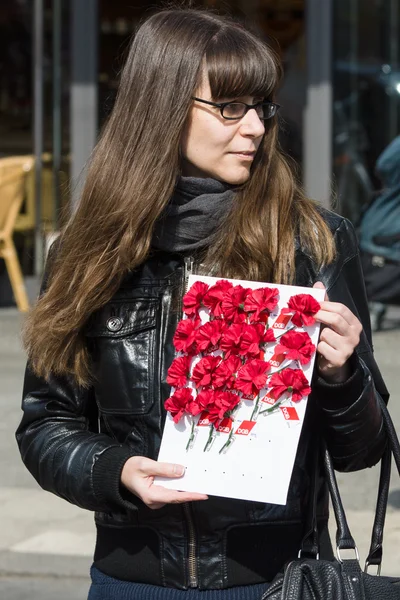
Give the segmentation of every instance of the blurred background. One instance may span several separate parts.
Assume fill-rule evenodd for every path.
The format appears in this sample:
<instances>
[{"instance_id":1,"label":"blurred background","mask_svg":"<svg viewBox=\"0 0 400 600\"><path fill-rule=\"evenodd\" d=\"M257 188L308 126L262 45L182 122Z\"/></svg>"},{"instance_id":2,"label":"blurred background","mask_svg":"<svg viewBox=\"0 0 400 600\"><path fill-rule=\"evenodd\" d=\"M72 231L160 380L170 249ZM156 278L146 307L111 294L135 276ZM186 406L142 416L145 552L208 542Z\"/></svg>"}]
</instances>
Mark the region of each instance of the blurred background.
<instances>
[{"instance_id":1,"label":"blurred background","mask_svg":"<svg viewBox=\"0 0 400 600\"><path fill-rule=\"evenodd\" d=\"M193 4L221 7L257 26L266 39L279 46L285 67L285 82L281 91L282 115L285 122L282 145L300 164L304 183L313 197L329 203L331 191L337 195L336 210L356 221L369 195L379 185L373 172L376 159L398 132L400 100L399 41L399 4L397 0L231 0L201 0ZM103 0L0 0L0 156L33 154L35 149L43 151L43 172L51 171L59 186L45 185L42 217L47 230L59 225L59 208L72 200L67 183L81 172L97 133L112 107L118 83L118 75L129 40L137 24L150 11L147 1ZM151 3L152 10L158 6L156 1Z\"/></svg>"},{"instance_id":2,"label":"blurred background","mask_svg":"<svg viewBox=\"0 0 400 600\"><path fill-rule=\"evenodd\" d=\"M0 406L2 417L0 421L0 597L5 600L85 599L89 583L88 574L94 542L92 515L42 491L21 464L13 434L20 417L20 400L25 357L18 337L24 315L36 297L48 246L76 205L85 176L85 167L102 125L113 107L121 68L131 36L141 20L163 3L153 0L0 0ZM352 220L359 237L374 334L375 355L392 394L391 407L394 420L400 424L400 395L398 391L398 361L400 310L400 2L396 0L192 0L191 5L208 6L231 13L251 25L280 52L286 73L278 98L282 128L280 145L295 162L308 195ZM365 559L376 496L378 472L375 468L360 473L340 475L340 482L353 533ZM400 509L400 486L397 478L389 498L383 574L399 575Z\"/></svg>"},{"instance_id":3,"label":"blurred background","mask_svg":"<svg viewBox=\"0 0 400 600\"><path fill-rule=\"evenodd\" d=\"M112 108L116 93L119 73L130 38L138 23L162 2L134 0L0 0L0 159L19 156L34 157L34 166L26 165L26 189L13 229L13 238L24 277L41 274L47 245L77 201L84 177L84 169L99 130ZM281 142L283 148L299 165L300 175L309 195L359 224L362 213L383 185L375 170L377 158L398 133L400 112L399 0L196 0L191 4L210 6L229 12L251 24L280 51L285 69L285 78L280 94L282 127ZM5 275L1 280L0 303L13 302Z\"/></svg>"}]
</instances>

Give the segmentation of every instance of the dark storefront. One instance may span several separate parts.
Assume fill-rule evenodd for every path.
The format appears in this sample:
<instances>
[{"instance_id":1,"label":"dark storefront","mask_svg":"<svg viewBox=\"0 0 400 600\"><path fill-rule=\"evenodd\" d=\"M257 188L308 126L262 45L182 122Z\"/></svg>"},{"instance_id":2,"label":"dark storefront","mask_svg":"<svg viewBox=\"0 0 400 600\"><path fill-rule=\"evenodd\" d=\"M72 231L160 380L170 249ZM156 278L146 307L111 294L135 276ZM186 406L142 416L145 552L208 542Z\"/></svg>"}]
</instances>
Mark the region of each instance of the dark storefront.
<instances>
[{"instance_id":1,"label":"dark storefront","mask_svg":"<svg viewBox=\"0 0 400 600\"><path fill-rule=\"evenodd\" d=\"M283 123L282 146L299 163L307 193L328 205L335 196L336 210L356 221L363 207L380 184L374 173L375 161L387 144L398 134L400 97L399 33L399 8L397 0L253 0L231 0L223 3L216 0L199 0L198 4L218 8L229 5L232 14L257 24L261 34L279 45L287 74L280 95ZM137 24L149 11L146 1L100 0L0 0L0 157L24 154L35 154L43 158L36 165L45 174L36 185L36 195L41 198L42 208L36 211L36 248L46 220L45 232L56 229L60 222L60 207L76 202L84 174L84 166L102 123L112 107L118 83L118 75L129 40ZM35 268L29 261L24 266L25 272ZM40 254L35 270L40 270Z\"/></svg>"}]
</instances>

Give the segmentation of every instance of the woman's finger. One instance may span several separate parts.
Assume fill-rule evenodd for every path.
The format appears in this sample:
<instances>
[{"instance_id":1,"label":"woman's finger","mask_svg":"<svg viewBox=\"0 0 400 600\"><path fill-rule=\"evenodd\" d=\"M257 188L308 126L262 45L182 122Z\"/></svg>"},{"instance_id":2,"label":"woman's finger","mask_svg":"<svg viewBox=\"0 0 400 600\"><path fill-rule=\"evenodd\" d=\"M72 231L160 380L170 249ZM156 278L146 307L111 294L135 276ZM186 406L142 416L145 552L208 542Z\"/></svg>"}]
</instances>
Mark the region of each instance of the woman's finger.
<instances>
[{"instance_id":1,"label":"woman's finger","mask_svg":"<svg viewBox=\"0 0 400 600\"><path fill-rule=\"evenodd\" d=\"M171 463L160 462L144 457L134 457L129 459L137 464L135 465L140 473L147 476L160 476L170 478L177 478L182 477L185 472L185 467L182 465Z\"/></svg>"},{"instance_id":2,"label":"woman's finger","mask_svg":"<svg viewBox=\"0 0 400 600\"><path fill-rule=\"evenodd\" d=\"M343 336L347 335L351 326L348 323L339 313L327 311L322 309L317 312L315 316L316 321L328 326L334 330L334 331Z\"/></svg>"},{"instance_id":3,"label":"woman's finger","mask_svg":"<svg viewBox=\"0 0 400 600\"><path fill-rule=\"evenodd\" d=\"M165 504L173 504L197 501L207 500L208 496L204 494L189 492L183 492L175 490L170 490L162 486L156 485L152 485L151 487L146 489L141 495L142 500L151 508L158 508Z\"/></svg>"},{"instance_id":4,"label":"woman's finger","mask_svg":"<svg viewBox=\"0 0 400 600\"><path fill-rule=\"evenodd\" d=\"M325 291L325 295L324 300L329 300L328 294L327 294L325 286L321 281L318 281L314 283L313 288L320 289L324 289Z\"/></svg>"},{"instance_id":5,"label":"woman's finger","mask_svg":"<svg viewBox=\"0 0 400 600\"><path fill-rule=\"evenodd\" d=\"M324 327L321 331L319 342L324 341L330 345L333 348L338 351L348 352L348 348L352 352L358 343L358 338L356 334L350 331L348 336L344 337L329 327Z\"/></svg>"},{"instance_id":6,"label":"woman's finger","mask_svg":"<svg viewBox=\"0 0 400 600\"><path fill-rule=\"evenodd\" d=\"M328 301L324 301L320 303L321 310L339 315L351 326L354 326L359 323L358 319L347 306L341 303ZM317 312L316 318L318 314Z\"/></svg>"},{"instance_id":7,"label":"woman's finger","mask_svg":"<svg viewBox=\"0 0 400 600\"><path fill-rule=\"evenodd\" d=\"M318 344L317 349L318 352L328 364L326 364L326 368L339 368L343 366L351 356L352 352L351 350L345 353L341 352L330 346L327 342L323 341Z\"/></svg>"},{"instance_id":8,"label":"woman's finger","mask_svg":"<svg viewBox=\"0 0 400 600\"><path fill-rule=\"evenodd\" d=\"M362 327L357 318L353 314L354 319L350 322L343 317L342 313L334 311L329 311L322 309L315 315L315 320L327 326L328 326L341 335L346 337L350 336L359 340L360 334L361 336Z\"/></svg>"}]
</instances>

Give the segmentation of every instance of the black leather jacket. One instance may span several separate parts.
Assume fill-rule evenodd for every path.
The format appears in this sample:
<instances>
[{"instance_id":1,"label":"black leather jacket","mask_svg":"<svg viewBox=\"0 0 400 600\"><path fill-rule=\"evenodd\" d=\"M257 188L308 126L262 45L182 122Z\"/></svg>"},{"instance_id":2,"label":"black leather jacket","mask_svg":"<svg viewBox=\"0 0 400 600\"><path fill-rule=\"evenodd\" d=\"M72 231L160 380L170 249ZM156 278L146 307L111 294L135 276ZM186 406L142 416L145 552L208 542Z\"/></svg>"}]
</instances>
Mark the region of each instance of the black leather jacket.
<instances>
[{"instance_id":1,"label":"black leather jacket","mask_svg":"<svg viewBox=\"0 0 400 600\"><path fill-rule=\"evenodd\" d=\"M338 256L334 262L317 273L310 259L298 248L296 284L310 287L318 279L326 285L330 300L345 303L362 320L364 331L352 361L353 372L349 380L341 385L330 385L315 376L290 486L287 504L283 506L213 497L206 501L182 505L170 505L152 511L120 485L121 470L128 457L137 454L157 459L165 415L163 405L170 392L165 377L174 355L172 337L180 315L180 298L183 290L184 258L176 254L156 253L127 277L114 297L88 321L86 335L93 362L95 384L89 389L79 388L72 378L52 377L49 383L37 378L27 366L23 397L23 418L16 434L23 461L42 487L81 507L94 511L98 534L95 556L95 565L109 575L122 579L184 589L190 586L208 589L270 581L288 559L298 556L310 479L311 454L316 430L324 431L336 468L344 471L361 469L377 463L383 451L385 440L377 397L377 390L387 401L387 392L372 355L369 318L354 231L346 220L327 212L326 218L335 234ZM319 526L322 538L322 556L330 553L326 526L328 515L326 487L321 477L318 504Z\"/></svg>"}]
</instances>

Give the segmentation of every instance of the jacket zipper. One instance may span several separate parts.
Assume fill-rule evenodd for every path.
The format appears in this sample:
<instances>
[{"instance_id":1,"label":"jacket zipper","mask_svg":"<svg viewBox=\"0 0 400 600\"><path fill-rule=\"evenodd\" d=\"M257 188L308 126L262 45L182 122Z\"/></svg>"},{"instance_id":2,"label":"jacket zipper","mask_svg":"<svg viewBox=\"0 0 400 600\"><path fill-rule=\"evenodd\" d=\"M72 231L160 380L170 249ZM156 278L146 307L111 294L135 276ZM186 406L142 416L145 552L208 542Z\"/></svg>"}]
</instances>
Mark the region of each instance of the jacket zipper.
<instances>
[{"instance_id":1,"label":"jacket zipper","mask_svg":"<svg viewBox=\"0 0 400 600\"><path fill-rule=\"evenodd\" d=\"M193 270L193 265L194 261L192 257L190 256L184 258L184 272L183 291L183 295L187 292L188 288L188 283L189 275L191 275Z\"/></svg>"},{"instance_id":2,"label":"jacket zipper","mask_svg":"<svg viewBox=\"0 0 400 600\"><path fill-rule=\"evenodd\" d=\"M183 503L183 507L186 520L188 528L189 538L188 568L189 576L189 586L192 588L198 588L197 566L196 545L197 547L196 535L191 509L190 503Z\"/></svg>"},{"instance_id":3,"label":"jacket zipper","mask_svg":"<svg viewBox=\"0 0 400 600\"><path fill-rule=\"evenodd\" d=\"M189 540L188 547L188 561L189 585L192 589L198 587L197 567L196 546L197 548L196 534L190 503L183 503L184 516L186 520ZM192 273L193 269L193 257L185 257L184 262L184 271L182 296L187 293L189 276Z\"/></svg>"}]
</instances>

